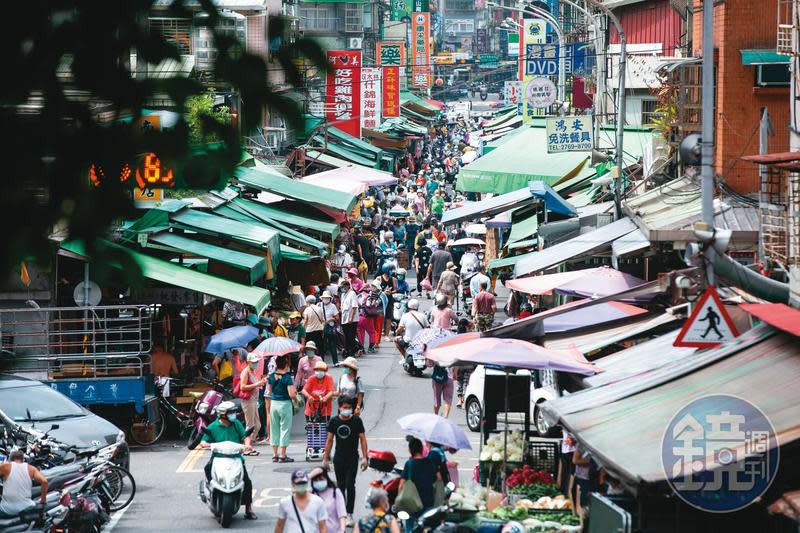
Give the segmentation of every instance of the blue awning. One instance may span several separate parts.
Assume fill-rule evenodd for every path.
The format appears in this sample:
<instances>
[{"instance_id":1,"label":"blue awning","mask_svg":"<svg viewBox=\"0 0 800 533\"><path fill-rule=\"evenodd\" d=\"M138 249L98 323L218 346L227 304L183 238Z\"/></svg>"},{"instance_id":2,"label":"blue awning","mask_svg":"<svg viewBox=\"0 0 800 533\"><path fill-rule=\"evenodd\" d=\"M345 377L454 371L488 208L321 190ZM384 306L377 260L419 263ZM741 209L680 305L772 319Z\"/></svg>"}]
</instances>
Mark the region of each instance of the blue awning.
<instances>
[{"instance_id":1,"label":"blue awning","mask_svg":"<svg viewBox=\"0 0 800 533\"><path fill-rule=\"evenodd\" d=\"M543 199L546 209L554 213L570 217L577 216L577 212L574 207L570 204L562 197L549 185L542 181L532 181L528 183L532 194L537 197Z\"/></svg>"},{"instance_id":2,"label":"blue awning","mask_svg":"<svg viewBox=\"0 0 800 533\"><path fill-rule=\"evenodd\" d=\"M742 49L740 51L743 65L786 64L790 64L790 56L780 54L774 49Z\"/></svg>"}]
</instances>

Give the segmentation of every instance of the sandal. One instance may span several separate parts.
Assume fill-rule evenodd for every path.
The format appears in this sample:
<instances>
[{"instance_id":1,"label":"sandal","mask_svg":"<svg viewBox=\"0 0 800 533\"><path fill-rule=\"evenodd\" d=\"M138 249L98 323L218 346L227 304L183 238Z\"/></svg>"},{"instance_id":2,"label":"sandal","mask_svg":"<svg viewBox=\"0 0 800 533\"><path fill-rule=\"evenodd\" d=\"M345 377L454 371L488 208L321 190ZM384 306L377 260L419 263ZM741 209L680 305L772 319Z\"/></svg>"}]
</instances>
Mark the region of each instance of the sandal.
<instances>
[{"instance_id":1,"label":"sandal","mask_svg":"<svg viewBox=\"0 0 800 533\"><path fill-rule=\"evenodd\" d=\"M260 452L256 450L249 450L251 451L244 452L243 455L248 456L259 456L260 454Z\"/></svg>"},{"instance_id":2,"label":"sandal","mask_svg":"<svg viewBox=\"0 0 800 533\"><path fill-rule=\"evenodd\" d=\"M273 456L272 458L272 462L280 462L280 458L277 456Z\"/></svg>"},{"instance_id":3,"label":"sandal","mask_svg":"<svg viewBox=\"0 0 800 533\"><path fill-rule=\"evenodd\" d=\"M294 459L290 457L282 457L278 460L282 463L290 463L294 462Z\"/></svg>"}]
</instances>

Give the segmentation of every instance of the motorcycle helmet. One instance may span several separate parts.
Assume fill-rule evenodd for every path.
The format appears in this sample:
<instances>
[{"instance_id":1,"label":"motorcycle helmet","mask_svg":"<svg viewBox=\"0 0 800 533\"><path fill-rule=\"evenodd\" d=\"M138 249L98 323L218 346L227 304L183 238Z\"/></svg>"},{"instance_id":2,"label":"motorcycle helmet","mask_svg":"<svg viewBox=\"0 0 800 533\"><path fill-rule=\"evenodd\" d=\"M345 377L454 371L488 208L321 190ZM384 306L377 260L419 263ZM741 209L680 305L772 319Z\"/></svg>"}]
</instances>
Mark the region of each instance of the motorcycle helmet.
<instances>
[{"instance_id":1,"label":"motorcycle helmet","mask_svg":"<svg viewBox=\"0 0 800 533\"><path fill-rule=\"evenodd\" d=\"M406 269L402 268L398 268L400 269L397 269L396 274L397 278L401 280L404 280L407 274L407 273Z\"/></svg>"},{"instance_id":2,"label":"motorcycle helmet","mask_svg":"<svg viewBox=\"0 0 800 533\"><path fill-rule=\"evenodd\" d=\"M231 401L224 401L218 405L215 410L218 417L222 417L229 413L228 412L236 410L236 404Z\"/></svg>"},{"instance_id":3,"label":"motorcycle helmet","mask_svg":"<svg viewBox=\"0 0 800 533\"><path fill-rule=\"evenodd\" d=\"M417 299L413 298L407 302L407 308L410 310L418 310L419 308L419 302Z\"/></svg>"}]
</instances>

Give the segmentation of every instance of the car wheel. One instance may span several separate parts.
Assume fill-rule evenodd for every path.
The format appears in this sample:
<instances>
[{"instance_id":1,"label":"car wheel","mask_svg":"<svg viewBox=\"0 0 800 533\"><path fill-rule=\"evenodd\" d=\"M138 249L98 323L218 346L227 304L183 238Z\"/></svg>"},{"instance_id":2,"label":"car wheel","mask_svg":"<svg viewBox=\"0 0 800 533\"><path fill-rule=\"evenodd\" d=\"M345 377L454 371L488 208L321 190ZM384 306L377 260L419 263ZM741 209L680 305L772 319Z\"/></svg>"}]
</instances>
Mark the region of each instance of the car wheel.
<instances>
[{"instance_id":1,"label":"car wheel","mask_svg":"<svg viewBox=\"0 0 800 533\"><path fill-rule=\"evenodd\" d=\"M467 400L465 409L467 426L471 431L476 432L480 431L480 427L482 414L481 403L474 397L469 397Z\"/></svg>"},{"instance_id":2,"label":"car wheel","mask_svg":"<svg viewBox=\"0 0 800 533\"><path fill-rule=\"evenodd\" d=\"M550 425L546 419L543 411L539 405L536 405L534 412L534 425L537 432L539 436L544 437L549 437L554 435L556 431L555 427Z\"/></svg>"}]
</instances>

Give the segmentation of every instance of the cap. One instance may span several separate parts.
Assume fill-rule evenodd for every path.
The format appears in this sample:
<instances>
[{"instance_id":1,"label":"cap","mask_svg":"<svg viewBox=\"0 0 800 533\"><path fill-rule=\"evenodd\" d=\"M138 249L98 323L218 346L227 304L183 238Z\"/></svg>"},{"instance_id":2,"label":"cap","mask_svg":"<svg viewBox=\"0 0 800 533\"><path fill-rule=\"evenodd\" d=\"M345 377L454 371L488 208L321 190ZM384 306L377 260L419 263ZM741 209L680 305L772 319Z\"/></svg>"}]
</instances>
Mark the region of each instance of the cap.
<instances>
[{"instance_id":1,"label":"cap","mask_svg":"<svg viewBox=\"0 0 800 533\"><path fill-rule=\"evenodd\" d=\"M297 311L293 311L289 316L290 319L298 318L302 318L302 314Z\"/></svg>"},{"instance_id":2,"label":"cap","mask_svg":"<svg viewBox=\"0 0 800 533\"><path fill-rule=\"evenodd\" d=\"M293 485L302 484L307 484L309 481L309 477L307 471L298 469L293 472L291 476L291 482Z\"/></svg>"},{"instance_id":3,"label":"cap","mask_svg":"<svg viewBox=\"0 0 800 533\"><path fill-rule=\"evenodd\" d=\"M315 342L313 341L307 341L305 345L305 349L308 350L310 350L317 351L318 349Z\"/></svg>"},{"instance_id":4,"label":"cap","mask_svg":"<svg viewBox=\"0 0 800 533\"><path fill-rule=\"evenodd\" d=\"M247 356L247 362L250 363L258 363L260 359L260 357L254 352L250 352Z\"/></svg>"},{"instance_id":5,"label":"cap","mask_svg":"<svg viewBox=\"0 0 800 533\"><path fill-rule=\"evenodd\" d=\"M229 411L236 409L236 404L231 401L224 401L217 406L215 410L218 416L223 416Z\"/></svg>"},{"instance_id":6,"label":"cap","mask_svg":"<svg viewBox=\"0 0 800 533\"><path fill-rule=\"evenodd\" d=\"M328 366L325 362L321 361L318 361L314 366L314 370L316 371L317 370L326 371L328 370Z\"/></svg>"},{"instance_id":7,"label":"cap","mask_svg":"<svg viewBox=\"0 0 800 533\"><path fill-rule=\"evenodd\" d=\"M359 369L358 364L358 362L356 358L351 356L352 357L347 357L340 365L351 369L356 371Z\"/></svg>"},{"instance_id":8,"label":"cap","mask_svg":"<svg viewBox=\"0 0 800 533\"><path fill-rule=\"evenodd\" d=\"M455 270L456 268L455 264L451 261L447 263L446 268L449 270Z\"/></svg>"},{"instance_id":9,"label":"cap","mask_svg":"<svg viewBox=\"0 0 800 533\"><path fill-rule=\"evenodd\" d=\"M346 246L343 244L338 247L338 252L340 253L344 253L346 250Z\"/></svg>"}]
</instances>

